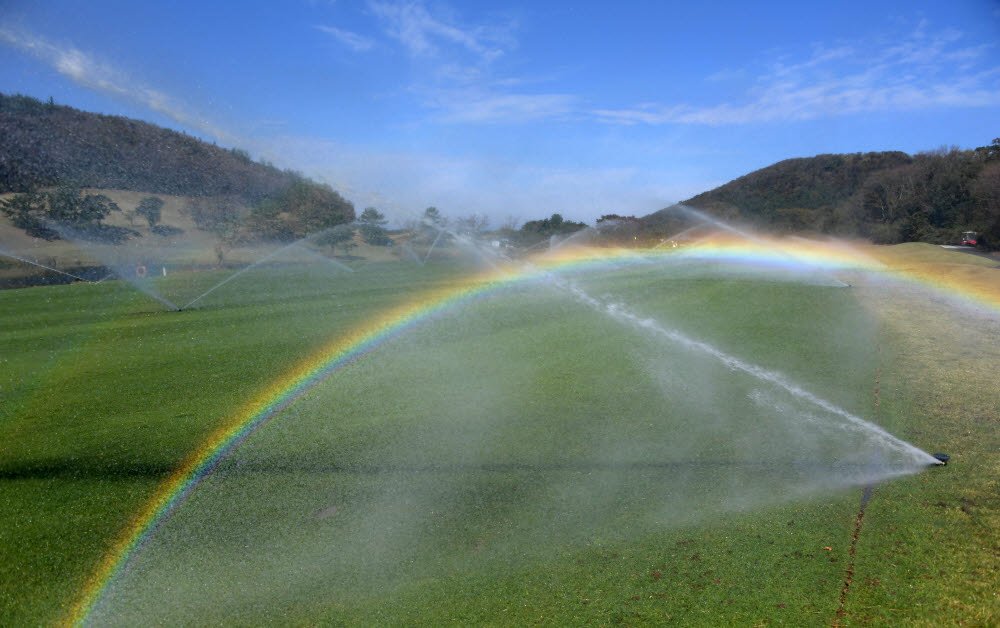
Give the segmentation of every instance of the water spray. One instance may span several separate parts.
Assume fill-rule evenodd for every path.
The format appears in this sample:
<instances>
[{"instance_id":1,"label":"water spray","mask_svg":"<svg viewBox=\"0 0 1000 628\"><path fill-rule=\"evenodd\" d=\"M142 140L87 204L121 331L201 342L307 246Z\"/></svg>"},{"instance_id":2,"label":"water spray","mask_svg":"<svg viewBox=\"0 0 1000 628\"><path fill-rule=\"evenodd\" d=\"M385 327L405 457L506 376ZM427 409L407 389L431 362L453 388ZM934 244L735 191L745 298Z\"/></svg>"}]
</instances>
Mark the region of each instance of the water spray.
<instances>
[{"instance_id":1,"label":"water spray","mask_svg":"<svg viewBox=\"0 0 1000 628\"><path fill-rule=\"evenodd\" d=\"M296 247L333 229L331 228L310 234L291 243L276 249L259 259L222 280L178 309L187 309L197 302L217 289L256 267L273 258L281 253ZM347 268L353 272L350 268L326 257L322 256L329 262Z\"/></svg>"},{"instance_id":2,"label":"water spray","mask_svg":"<svg viewBox=\"0 0 1000 628\"><path fill-rule=\"evenodd\" d=\"M709 215L681 203L678 203L670 208L676 208L680 211L692 217L703 221L703 223L709 223L716 226L721 229L735 234L758 245L774 250L772 247L751 233L737 228ZM778 254L790 260L801 262L798 257L781 250L776 250ZM829 278L835 282L841 287L850 287L848 284L831 276Z\"/></svg>"},{"instance_id":3,"label":"water spray","mask_svg":"<svg viewBox=\"0 0 1000 628\"><path fill-rule=\"evenodd\" d=\"M606 303L590 295L577 285L548 271L541 270L529 263L529 267L541 272L542 276L558 288L567 292L584 305L615 320L652 333L693 351L712 358L732 370L744 373L762 382L766 382L807 403L843 420L845 428L865 434L890 449L904 453L929 466L934 466L947 462L929 454L909 443L898 438L881 428L807 391L778 372L769 370L737 358L707 343L690 337L675 329L665 327L652 319L640 317L617 303Z\"/></svg>"},{"instance_id":4,"label":"water spray","mask_svg":"<svg viewBox=\"0 0 1000 628\"><path fill-rule=\"evenodd\" d=\"M63 271L19 256L5 251L0 251L0 255L14 259L58 273L84 282L93 283L92 281L74 274Z\"/></svg>"},{"instance_id":5,"label":"water spray","mask_svg":"<svg viewBox=\"0 0 1000 628\"><path fill-rule=\"evenodd\" d=\"M355 270L346 264L331 258L321 253L300 245L300 249L316 259L325 262L345 271L353 273Z\"/></svg>"},{"instance_id":6,"label":"water spray","mask_svg":"<svg viewBox=\"0 0 1000 628\"><path fill-rule=\"evenodd\" d=\"M426 263L441 238L445 233L444 229L439 229L439 233L435 238L427 252L423 260L422 265ZM437 229L437 225L431 224L426 218L423 222Z\"/></svg>"}]
</instances>

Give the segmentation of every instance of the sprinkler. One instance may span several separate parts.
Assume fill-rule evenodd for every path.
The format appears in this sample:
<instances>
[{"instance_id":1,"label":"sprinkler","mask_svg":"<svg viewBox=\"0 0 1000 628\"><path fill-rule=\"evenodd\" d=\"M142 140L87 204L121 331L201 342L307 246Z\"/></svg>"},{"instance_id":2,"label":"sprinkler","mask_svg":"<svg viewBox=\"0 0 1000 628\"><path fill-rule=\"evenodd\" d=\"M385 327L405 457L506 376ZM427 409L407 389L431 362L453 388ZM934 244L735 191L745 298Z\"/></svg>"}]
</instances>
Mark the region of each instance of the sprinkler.
<instances>
[{"instance_id":1,"label":"sprinkler","mask_svg":"<svg viewBox=\"0 0 1000 628\"><path fill-rule=\"evenodd\" d=\"M935 453L931 456L940 462L938 463L943 466L947 464L950 459L949 455L942 453Z\"/></svg>"}]
</instances>

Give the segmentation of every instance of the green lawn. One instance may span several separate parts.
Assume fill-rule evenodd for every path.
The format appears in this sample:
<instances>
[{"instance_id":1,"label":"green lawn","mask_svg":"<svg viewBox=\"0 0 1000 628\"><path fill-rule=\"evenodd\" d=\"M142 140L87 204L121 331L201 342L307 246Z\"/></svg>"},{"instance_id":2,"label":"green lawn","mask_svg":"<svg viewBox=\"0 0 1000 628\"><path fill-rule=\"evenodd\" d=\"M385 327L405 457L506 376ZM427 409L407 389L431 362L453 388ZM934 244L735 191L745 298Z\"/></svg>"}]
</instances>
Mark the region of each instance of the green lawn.
<instances>
[{"instance_id":1,"label":"green lawn","mask_svg":"<svg viewBox=\"0 0 1000 628\"><path fill-rule=\"evenodd\" d=\"M829 413L713 358L587 307L544 281L518 283L425 321L331 376L258 431L191 495L145 546L95 614L95 623L375 623L725 624L934 623L946 620L995 621L996 555L978 550L998 508L988 496L995 478L995 430L980 435L956 412L945 425L923 401L927 364L913 358L915 328L886 325L864 289L740 276L695 276L656 266L585 273L573 278L586 292L800 384L809 391L924 448L977 452L966 462L878 485L852 557L849 553L862 491L853 482L876 462L895 463L864 434L842 429ZM177 464L250 399L329 341L427 290L461 284L462 269L445 262L425 266L374 263L353 273L315 266L274 266L253 270L207 297L192 311L168 312L148 297L116 282L0 292L0 354L4 361L0 417L0 625L60 622L115 537ZM224 278L213 272L167 277L189 294ZM982 397L983 432L996 417L995 395ZM848 564L856 573L841 608ZM962 556L960 565L937 568L950 555ZM878 376L881 405L872 404Z\"/></svg>"}]
</instances>

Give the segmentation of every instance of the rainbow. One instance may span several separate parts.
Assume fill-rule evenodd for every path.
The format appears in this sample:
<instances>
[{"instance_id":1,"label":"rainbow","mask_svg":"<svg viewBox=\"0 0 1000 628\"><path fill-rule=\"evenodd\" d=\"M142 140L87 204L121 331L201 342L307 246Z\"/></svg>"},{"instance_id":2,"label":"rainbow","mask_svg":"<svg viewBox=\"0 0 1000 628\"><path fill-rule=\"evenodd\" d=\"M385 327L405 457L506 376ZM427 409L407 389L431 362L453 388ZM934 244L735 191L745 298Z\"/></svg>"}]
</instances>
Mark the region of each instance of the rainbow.
<instances>
[{"instance_id":1,"label":"rainbow","mask_svg":"<svg viewBox=\"0 0 1000 628\"><path fill-rule=\"evenodd\" d=\"M502 270L481 274L449 287L423 293L410 302L391 309L344 335L336 338L272 384L234 414L221 429L209 436L164 482L142 510L124 528L84 586L65 623L85 625L110 585L125 571L133 556L188 495L231 453L265 423L282 412L320 382L424 321L519 281L535 278L556 270L582 270L606 268L608 264L640 264L684 260L712 260L766 268L795 268L827 271L854 270L883 273L952 296L1000 315L1000 286L995 273L986 280L944 283L940 276L924 265L900 265L881 261L854 248L801 240L773 240L753 242L722 236L688 246L650 250L569 247L551 252L515 270Z\"/></svg>"}]
</instances>

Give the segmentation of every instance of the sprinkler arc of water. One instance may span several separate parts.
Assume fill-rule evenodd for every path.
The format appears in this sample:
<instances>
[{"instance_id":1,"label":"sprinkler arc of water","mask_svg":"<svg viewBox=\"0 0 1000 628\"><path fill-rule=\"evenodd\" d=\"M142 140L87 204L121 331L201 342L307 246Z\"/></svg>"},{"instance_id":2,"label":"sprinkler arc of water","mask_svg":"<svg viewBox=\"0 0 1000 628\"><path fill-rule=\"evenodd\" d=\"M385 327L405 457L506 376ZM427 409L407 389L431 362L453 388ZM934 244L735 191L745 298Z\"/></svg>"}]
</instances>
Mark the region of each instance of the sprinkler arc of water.
<instances>
[{"instance_id":1,"label":"sprinkler arc of water","mask_svg":"<svg viewBox=\"0 0 1000 628\"><path fill-rule=\"evenodd\" d=\"M397 245L404 250L412 259L417 265L423 266L424 262L416 252L416 251L405 242Z\"/></svg>"},{"instance_id":2,"label":"sprinkler arc of water","mask_svg":"<svg viewBox=\"0 0 1000 628\"><path fill-rule=\"evenodd\" d=\"M742 372L762 381L778 387L794 397L807 402L845 420L850 424L898 450L904 451L913 456L922 463L932 467L943 463L930 454L891 434L880 427L861 418L806 390L780 373L754 365L729 354L705 342L690 337L676 330L666 328L653 319L640 317L619 304L607 304L590 295L577 285L550 272L535 268L554 285L572 295L579 302L615 320L654 333L689 349L710 356L732 370Z\"/></svg>"},{"instance_id":3,"label":"sprinkler arc of water","mask_svg":"<svg viewBox=\"0 0 1000 628\"><path fill-rule=\"evenodd\" d=\"M90 283L98 283L71 273L39 263L6 251L0 250L0 255L14 259L36 266L82 281Z\"/></svg>"},{"instance_id":4,"label":"sprinkler arc of water","mask_svg":"<svg viewBox=\"0 0 1000 628\"><path fill-rule=\"evenodd\" d=\"M555 284L568 291L584 304L617 320L622 317L632 324L655 332L688 348L697 350L714 358L734 370L740 371L777 386L793 396L841 417L853 425L909 453L928 465L935 466L942 463L926 452L871 423L809 392L780 374L746 362L728 354L704 342L690 338L676 330L668 330L651 319L643 319L619 306L607 307L574 284L530 263L524 266L555 280ZM440 230L439 237L446 231L459 243L465 244L495 269L499 268L496 260L486 256L484 251L470 238L429 222L424 223ZM719 225L723 228L758 244L766 244L753 236L695 210L676 205L706 222ZM849 285L834 278L841 286Z\"/></svg>"},{"instance_id":5,"label":"sprinkler arc of water","mask_svg":"<svg viewBox=\"0 0 1000 628\"><path fill-rule=\"evenodd\" d=\"M719 228L739 236L749 241L767 248L775 252L780 256L799 263L803 262L800 258L794 255L767 245L768 244L751 233L735 227L705 213L681 203L677 203L669 208L671 210L676 209L707 224L711 224ZM825 273L828 278L840 287L850 287L848 284L827 273Z\"/></svg>"},{"instance_id":6,"label":"sprinkler arc of water","mask_svg":"<svg viewBox=\"0 0 1000 628\"><path fill-rule=\"evenodd\" d=\"M282 253L320 236L336 228L336 226L328 229L322 230L308 235L295 241L278 248L243 268L230 275L193 299L178 309L187 309L219 288L247 272ZM342 266L351 272L355 272L345 265L339 264L325 256L319 255L329 262Z\"/></svg>"},{"instance_id":7,"label":"sprinkler arc of water","mask_svg":"<svg viewBox=\"0 0 1000 628\"><path fill-rule=\"evenodd\" d=\"M701 352L714 358L733 370L739 371L783 389L789 394L842 418L858 428L898 449L905 451L927 465L936 466L943 463L926 452L871 423L809 392L780 374L746 362L728 354L702 341L691 338L675 330L668 330L652 319L642 318L617 305L608 306L585 292L570 281L560 278L549 271L544 271L530 263L525 266L551 280L557 286L568 291L582 303L621 322L625 321L633 325L652 331L681 345ZM707 222L717 223L724 228L752 241L763 244L759 239L705 215L700 212L679 206ZM477 253L496 268L495 261L487 258L478 247L474 247ZM461 236L452 232L453 237L460 241ZM845 287L849 284L835 280Z\"/></svg>"},{"instance_id":8,"label":"sprinkler arc of water","mask_svg":"<svg viewBox=\"0 0 1000 628\"><path fill-rule=\"evenodd\" d=\"M652 319L644 319L626 310L621 305L616 307L612 307L610 311L606 312L608 315L612 315L616 312L621 312L628 315L624 318L628 319L630 317L634 320L628 321L632 324L641 327L645 327L644 322L651 325L660 325L656 321L652 321ZM705 343L702 343L696 339L685 337L688 342L710 348L715 349L719 355L709 354L718 359L722 359L721 356L725 356L734 360L738 359L723 353L719 350ZM489 249L483 250L479 247L475 246L475 241L470 239L467 244L474 249L482 257L488 261L486 254L488 252L493 252ZM593 297L588 294L584 293L588 299L599 305L605 305ZM673 340L677 341L677 338L670 337L670 332L673 330L665 330L661 329L661 333L665 334ZM900 441L891 435L892 434L885 433L888 437L896 440L910 447L914 447L904 441ZM747 363L743 363L749 368L760 369L761 367ZM871 427L877 427L868 423L859 417L856 418L860 421ZM566 281L559 277L548 273L558 281ZM558 286L563 289L569 289L573 286ZM887 474L880 479L886 479L891 476ZM752 374L748 369L743 371ZM921 453L925 453L918 449L914 448ZM584 301L586 305L590 305L590 303L586 303L586 299ZM779 374L775 375L779 377L784 377ZM546 273L548 271L539 271L542 273ZM734 370L742 370L744 369L737 368ZM806 394L812 394L802 390ZM734 366L726 364L732 368ZM281 412L280 408L277 412ZM439 232L439 237L442 235ZM539 269L535 268L536 272ZM935 462L934 464L939 464Z\"/></svg>"},{"instance_id":9,"label":"sprinkler arc of water","mask_svg":"<svg viewBox=\"0 0 1000 628\"><path fill-rule=\"evenodd\" d=\"M442 236L444 235L445 231L442 229L435 238L423 259L422 264L426 264L431 254L437 245ZM430 223L430 221L425 221L426 223ZM436 228L436 225L430 225Z\"/></svg>"},{"instance_id":10,"label":"sprinkler arc of water","mask_svg":"<svg viewBox=\"0 0 1000 628\"><path fill-rule=\"evenodd\" d=\"M920 458L926 464L935 466L943 463L911 444L896 437L879 427L816 396L790 381L782 375L745 362L701 341L686 336L678 331L666 329L651 319L643 319L617 305L608 307L567 280L562 279L547 271L542 273L553 278L581 302L618 320L624 319L634 325L647 329L689 348L697 350L714 358L734 370L740 371L783 389L793 396L806 401L828 412L840 416L852 424ZM438 230L438 234L428 252L428 256L442 236L447 232L463 249L470 250L494 269L499 269L498 260L489 255L471 238L425 219L423 223ZM705 223L713 224L758 244L765 244L759 238L682 204L674 206ZM319 235L318 232L295 242L254 263L259 264L280 252ZM788 258L800 261L794 257L779 251ZM849 285L832 277L842 286ZM539 270L533 264L527 264L534 270ZM229 282L235 275L222 282ZM555 248L561 248L562 241ZM237 275L250 269L241 270ZM208 291L214 290L218 285Z\"/></svg>"}]
</instances>

